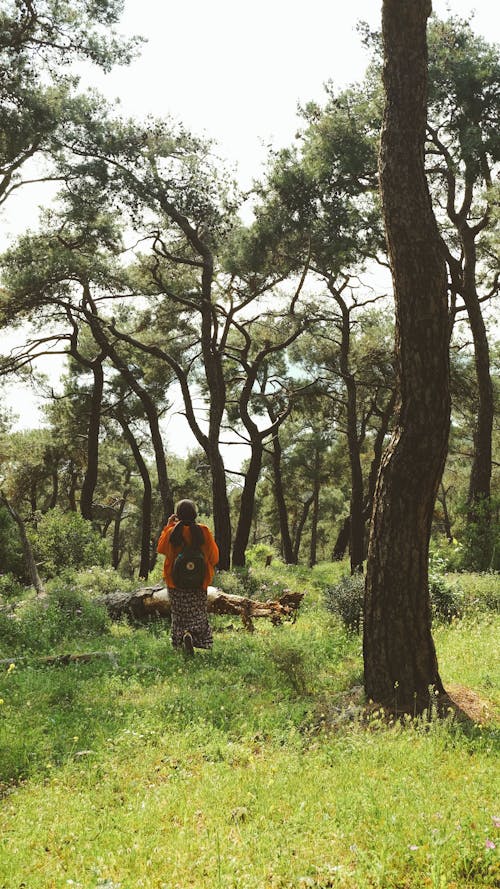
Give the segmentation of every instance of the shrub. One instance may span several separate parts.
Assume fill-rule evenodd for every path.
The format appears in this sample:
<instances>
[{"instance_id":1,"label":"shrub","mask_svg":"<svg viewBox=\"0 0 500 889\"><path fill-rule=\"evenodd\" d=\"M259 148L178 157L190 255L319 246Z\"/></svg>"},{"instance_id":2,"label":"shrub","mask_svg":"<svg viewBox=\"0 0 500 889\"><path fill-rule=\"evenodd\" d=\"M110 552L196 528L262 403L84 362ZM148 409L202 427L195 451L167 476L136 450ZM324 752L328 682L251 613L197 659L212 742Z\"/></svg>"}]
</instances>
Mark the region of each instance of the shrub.
<instances>
[{"instance_id":1,"label":"shrub","mask_svg":"<svg viewBox=\"0 0 500 889\"><path fill-rule=\"evenodd\" d=\"M296 694L301 695L307 694L309 689L311 677L311 671L308 666L305 659L304 654L299 648L284 644L275 644L270 652L270 656L272 661L279 672L286 680Z\"/></svg>"},{"instance_id":2,"label":"shrub","mask_svg":"<svg viewBox=\"0 0 500 889\"><path fill-rule=\"evenodd\" d=\"M63 580L59 579L51 585L46 599L33 601L17 611L16 616L0 613L0 634L2 650L6 656L52 652L55 647L67 642L78 644L82 639L88 639L109 632L110 620L105 607L92 602L86 595L65 584Z\"/></svg>"},{"instance_id":3,"label":"shrub","mask_svg":"<svg viewBox=\"0 0 500 889\"><path fill-rule=\"evenodd\" d=\"M337 584L325 586L324 591L327 609L340 617L347 630L353 633L359 633L362 625L365 580L363 574L357 573L356 574L343 576Z\"/></svg>"},{"instance_id":4,"label":"shrub","mask_svg":"<svg viewBox=\"0 0 500 889\"><path fill-rule=\"evenodd\" d=\"M266 561L268 557L276 557L276 550L270 545L259 543L261 544L256 544L246 550L245 557L249 565L265 565Z\"/></svg>"},{"instance_id":5,"label":"shrub","mask_svg":"<svg viewBox=\"0 0 500 889\"><path fill-rule=\"evenodd\" d=\"M126 592L133 592L138 586L137 581L132 578L125 578L115 569L110 566L93 565L93 566L72 574L71 582L73 586L93 597L100 597L119 590Z\"/></svg>"},{"instance_id":6,"label":"shrub","mask_svg":"<svg viewBox=\"0 0 500 889\"><path fill-rule=\"evenodd\" d=\"M214 579L214 584L227 594L244 596L260 600L277 599L291 588L285 581L274 579L270 570L262 567L256 569L244 567L246 568L235 568L230 571L219 572Z\"/></svg>"},{"instance_id":7,"label":"shrub","mask_svg":"<svg viewBox=\"0 0 500 889\"><path fill-rule=\"evenodd\" d=\"M0 574L0 598L16 600L22 599L26 592L26 587L11 573L4 574Z\"/></svg>"},{"instance_id":8,"label":"shrub","mask_svg":"<svg viewBox=\"0 0 500 889\"><path fill-rule=\"evenodd\" d=\"M75 512L64 513L59 507L49 511L41 517L34 540L35 558L42 563L44 577L53 577L66 568L84 568L92 566L109 564L109 546L92 527L91 523Z\"/></svg>"}]
</instances>

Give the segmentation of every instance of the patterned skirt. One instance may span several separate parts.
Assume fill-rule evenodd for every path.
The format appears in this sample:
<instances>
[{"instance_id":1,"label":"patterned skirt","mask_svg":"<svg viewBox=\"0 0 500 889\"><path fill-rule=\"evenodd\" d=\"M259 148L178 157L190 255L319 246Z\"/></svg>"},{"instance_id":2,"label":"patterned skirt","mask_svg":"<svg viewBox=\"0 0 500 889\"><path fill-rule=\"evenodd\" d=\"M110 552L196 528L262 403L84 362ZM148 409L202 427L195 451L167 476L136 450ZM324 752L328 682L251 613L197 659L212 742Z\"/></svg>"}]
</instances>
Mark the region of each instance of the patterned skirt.
<instances>
[{"instance_id":1,"label":"patterned skirt","mask_svg":"<svg viewBox=\"0 0 500 889\"><path fill-rule=\"evenodd\" d=\"M171 606L171 636L173 648L181 648L184 633L189 631L192 637L194 647L208 649L212 647L213 641L212 631L208 621L207 608L207 594L205 590L182 589L168 587Z\"/></svg>"}]
</instances>

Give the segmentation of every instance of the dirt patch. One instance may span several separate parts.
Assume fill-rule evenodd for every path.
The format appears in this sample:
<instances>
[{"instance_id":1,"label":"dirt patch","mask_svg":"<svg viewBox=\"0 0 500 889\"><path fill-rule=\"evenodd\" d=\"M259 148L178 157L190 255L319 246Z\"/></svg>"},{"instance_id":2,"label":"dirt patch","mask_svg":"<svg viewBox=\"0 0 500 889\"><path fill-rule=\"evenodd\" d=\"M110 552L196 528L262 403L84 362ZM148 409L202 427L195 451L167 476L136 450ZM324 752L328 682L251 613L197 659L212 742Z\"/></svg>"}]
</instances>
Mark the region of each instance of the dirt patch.
<instances>
[{"instance_id":1,"label":"dirt patch","mask_svg":"<svg viewBox=\"0 0 500 889\"><path fill-rule=\"evenodd\" d=\"M485 724L500 719L500 714L496 706L490 702L481 697L478 693L471 689L460 685L447 685L447 692L450 703L458 718L465 718L477 724Z\"/></svg>"}]
</instances>

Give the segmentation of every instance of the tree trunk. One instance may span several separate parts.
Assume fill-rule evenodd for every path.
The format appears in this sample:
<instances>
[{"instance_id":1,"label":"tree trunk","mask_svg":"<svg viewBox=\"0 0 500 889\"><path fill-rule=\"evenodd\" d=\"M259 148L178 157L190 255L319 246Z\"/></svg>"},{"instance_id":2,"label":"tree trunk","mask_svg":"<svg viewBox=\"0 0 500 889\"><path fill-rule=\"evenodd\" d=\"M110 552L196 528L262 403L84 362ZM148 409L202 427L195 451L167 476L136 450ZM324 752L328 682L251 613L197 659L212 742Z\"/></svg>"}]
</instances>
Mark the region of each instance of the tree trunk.
<instances>
[{"instance_id":1,"label":"tree trunk","mask_svg":"<svg viewBox=\"0 0 500 889\"><path fill-rule=\"evenodd\" d=\"M440 487L440 491L439 500L442 506L443 510L443 517L444 531L448 541L451 543L453 542L453 537L450 518L447 505L447 494L449 489L445 489L441 481Z\"/></svg>"},{"instance_id":2,"label":"tree trunk","mask_svg":"<svg viewBox=\"0 0 500 889\"><path fill-rule=\"evenodd\" d=\"M78 470L71 461L69 472L69 478L68 501L69 507L71 512L77 512L76 493L78 485Z\"/></svg>"},{"instance_id":3,"label":"tree trunk","mask_svg":"<svg viewBox=\"0 0 500 889\"><path fill-rule=\"evenodd\" d=\"M261 470L263 450L262 439L252 441L251 457L245 478L241 499L238 521L233 545L232 564L236 567L243 567L245 563L245 554L250 535L255 499L255 493Z\"/></svg>"},{"instance_id":4,"label":"tree trunk","mask_svg":"<svg viewBox=\"0 0 500 889\"><path fill-rule=\"evenodd\" d=\"M320 473L320 455L319 448L315 448L313 492L312 503L313 508L311 526L311 535L310 548L309 567L311 568L317 563L317 538L319 514Z\"/></svg>"},{"instance_id":5,"label":"tree trunk","mask_svg":"<svg viewBox=\"0 0 500 889\"><path fill-rule=\"evenodd\" d=\"M312 493L302 505L302 510L295 529L293 550L294 558L294 564L298 563L299 554L303 530L308 517L309 511L314 499L314 493Z\"/></svg>"},{"instance_id":6,"label":"tree trunk","mask_svg":"<svg viewBox=\"0 0 500 889\"><path fill-rule=\"evenodd\" d=\"M272 462L274 482L274 494L278 512L283 558L286 564L297 564L297 557L293 549L288 518L288 512L284 492L281 464L282 450L278 430L273 436L272 442L273 446L272 458Z\"/></svg>"},{"instance_id":7,"label":"tree trunk","mask_svg":"<svg viewBox=\"0 0 500 889\"><path fill-rule=\"evenodd\" d=\"M112 554L112 565L114 569L117 569L121 561L120 542L120 531L123 514L128 497L130 492L128 486L131 475L131 471L127 470L125 482L126 487L125 488L117 510L115 515L113 531Z\"/></svg>"},{"instance_id":8,"label":"tree trunk","mask_svg":"<svg viewBox=\"0 0 500 889\"><path fill-rule=\"evenodd\" d=\"M332 557L333 561L338 561L342 560L349 544L350 536L350 523L351 519L349 514L344 520L342 525L338 533L334 547Z\"/></svg>"},{"instance_id":9,"label":"tree trunk","mask_svg":"<svg viewBox=\"0 0 500 889\"><path fill-rule=\"evenodd\" d=\"M396 427L382 461L377 483L368 556L363 640L366 695L372 700L410 712L424 709L429 703L429 688L443 692L432 635L428 585L428 548L435 500L446 456L450 414L448 349L450 328L448 314L446 268L424 173L424 145L426 124L427 68L426 22L431 10L430 0L383 0L384 81L386 101L380 152L380 183L389 254L391 262L396 309L396 352L399 399Z\"/></svg>"},{"instance_id":10,"label":"tree trunk","mask_svg":"<svg viewBox=\"0 0 500 889\"><path fill-rule=\"evenodd\" d=\"M341 333L340 366L342 377L346 387L347 399L347 437L351 477L350 520L349 526L350 534L350 558L351 574L363 570L364 548L364 532L365 526L363 496L363 481L357 423L357 390L356 381L349 365L350 337L350 316L349 309L339 293L335 292L334 296L341 310L342 318Z\"/></svg>"},{"instance_id":11,"label":"tree trunk","mask_svg":"<svg viewBox=\"0 0 500 889\"><path fill-rule=\"evenodd\" d=\"M80 496L80 510L82 517L88 520L92 520L92 503L98 475L99 436L101 417L101 411L104 382L104 376L102 364L102 359L97 359L90 364L94 379L92 394L90 402L90 412L87 436L87 466Z\"/></svg>"},{"instance_id":12,"label":"tree trunk","mask_svg":"<svg viewBox=\"0 0 500 889\"><path fill-rule=\"evenodd\" d=\"M493 389L490 371L489 347L486 329L476 288L476 249L472 232L468 229L462 229L461 234L464 253L464 283L462 294L467 311L473 339L475 364L478 392L478 403L476 425L474 432L474 454L470 477L468 497L469 510L468 521L477 521L477 505L483 503L488 504L490 497L492 458L492 431L494 415L494 406Z\"/></svg>"},{"instance_id":13,"label":"tree trunk","mask_svg":"<svg viewBox=\"0 0 500 889\"><path fill-rule=\"evenodd\" d=\"M10 503L5 496L0 494L0 499L5 505L12 518L18 526L27 572L38 595L44 595L45 590L37 568L31 544L27 535L25 523L15 508Z\"/></svg>"},{"instance_id":14,"label":"tree trunk","mask_svg":"<svg viewBox=\"0 0 500 889\"><path fill-rule=\"evenodd\" d=\"M147 579L149 571L150 553L151 525L152 491L152 486L148 470L137 443L133 434L122 412L117 410L115 414L131 449L142 480L143 486L141 529L141 552L139 572L140 579Z\"/></svg>"}]
</instances>

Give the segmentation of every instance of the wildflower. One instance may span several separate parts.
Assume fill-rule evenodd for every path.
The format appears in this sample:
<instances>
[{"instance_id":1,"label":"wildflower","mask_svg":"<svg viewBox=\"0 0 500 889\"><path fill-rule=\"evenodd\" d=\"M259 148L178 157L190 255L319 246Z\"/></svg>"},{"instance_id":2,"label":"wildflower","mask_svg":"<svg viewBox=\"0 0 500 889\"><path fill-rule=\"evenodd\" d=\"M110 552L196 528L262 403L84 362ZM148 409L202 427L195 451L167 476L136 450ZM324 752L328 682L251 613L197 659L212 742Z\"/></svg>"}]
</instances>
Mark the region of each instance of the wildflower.
<instances>
[{"instance_id":1,"label":"wildflower","mask_svg":"<svg viewBox=\"0 0 500 889\"><path fill-rule=\"evenodd\" d=\"M4 704L4 699L2 698L0 698L0 706Z\"/></svg>"},{"instance_id":2,"label":"wildflower","mask_svg":"<svg viewBox=\"0 0 500 889\"><path fill-rule=\"evenodd\" d=\"M15 670L16 666L14 662L11 662L7 670L7 674L9 674L13 672Z\"/></svg>"},{"instance_id":3,"label":"wildflower","mask_svg":"<svg viewBox=\"0 0 500 889\"><path fill-rule=\"evenodd\" d=\"M417 845L412 844L408 846L408 848L410 851L414 851L418 850L419 846Z\"/></svg>"},{"instance_id":4,"label":"wildflower","mask_svg":"<svg viewBox=\"0 0 500 889\"><path fill-rule=\"evenodd\" d=\"M492 850L496 848L496 844L491 840L488 838L487 840L486 838L485 845L486 849L488 849Z\"/></svg>"},{"instance_id":5,"label":"wildflower","mask_svg":"<svg viewBox=\"0 0 500 889\"><path fill-rule=\"evenodd\" d=\"M492 818L493 824L495 828L500 828L500 816L492 816Z\"/></svg>"}]
</instances>

